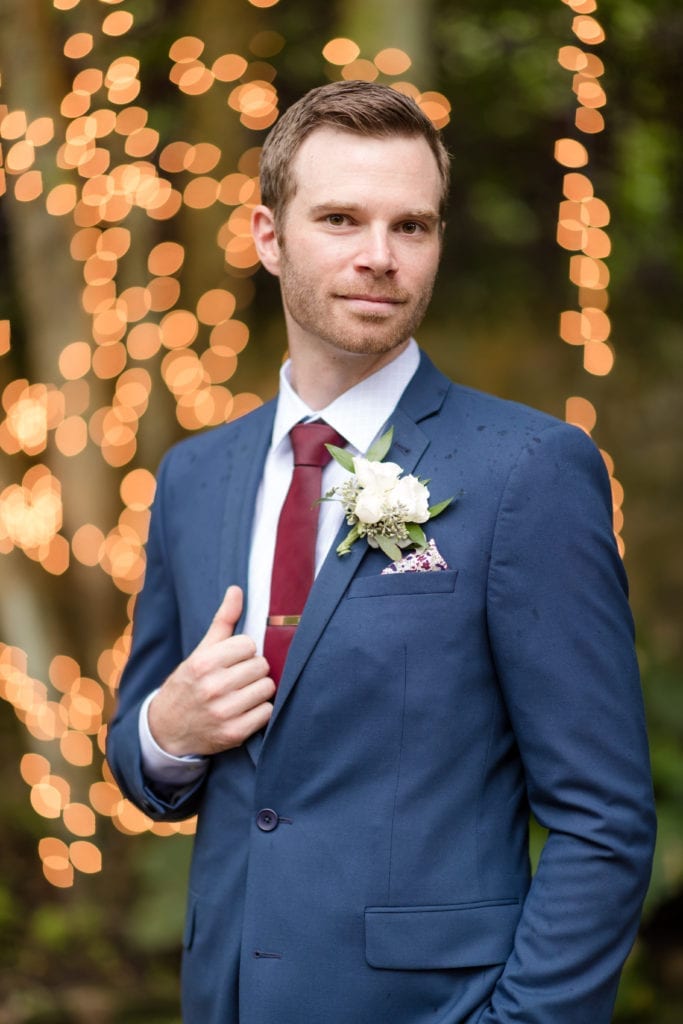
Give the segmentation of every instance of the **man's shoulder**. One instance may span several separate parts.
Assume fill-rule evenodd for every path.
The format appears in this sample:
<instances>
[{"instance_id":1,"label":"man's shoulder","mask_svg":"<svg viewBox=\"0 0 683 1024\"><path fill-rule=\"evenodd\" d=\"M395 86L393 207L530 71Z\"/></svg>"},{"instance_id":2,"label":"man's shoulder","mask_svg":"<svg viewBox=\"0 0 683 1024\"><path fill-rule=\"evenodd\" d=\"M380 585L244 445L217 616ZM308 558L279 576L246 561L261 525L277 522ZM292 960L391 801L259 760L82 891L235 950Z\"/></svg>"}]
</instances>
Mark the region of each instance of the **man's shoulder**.
<instances>
[{"instance_id":1,"label":"man's shoulder","mask_svg":"<svg viewBox=\"0 0 683 1024\"><path fill-rule=\"evenodd\" d=\"M505 398L465 385L451 381L447 398L448 411L468 421L482 420L475 425L478 428L505 424L508 429L537 429L542 430L565 423L558 417L519 401Z\"/></svg>"},{"instance_id":2,"label":"man's shoulder","mask_svg":"<svg viewBox=\"0 0 683 1024\"><path fill-rule=\"evenodd\" d=\"M428 385L434 394L438 395L436 415L422 421L423 428L437 447L445 449L453 446L476 462L503 470L518 460L524 451L560 452L562 458L586 460L591 464L601 460L594 442L585 431L549 413L520 402L501 397L451 380L438 370L423 356L422 386Z\"/></svg>"},{"instance_id":3,"label":"man's shoulder","mask_svg":"<svg viewBox=\"0 0 683 1024\"><path fill-rule=\"evenodd\" d=\"M182 439L169 449L162 460L160 470L182 473L205 467L212 467L216 470L237 451L243 448L254 453L260 444L270 436L276 401L272 400L267 402L239 418Z\"/></svg>"},{"instance_id":4,"label":"man's shoulder","mask_svg":"<svg viewBox=\"0 0 683 1024\"><path fill-rule=\"evenodd\" d=\"M566 423L553 415L518 401L504 398L466 385L451 379L438 369L423 350L419 368L406 393L410 403L402 402L417 407L417 401L426 393L434 394L440 403L437 407L440 414L458 420L461 424L481 431L493 426L525 431L529 429L541 430Z\"/></svg>"}]
</instances>

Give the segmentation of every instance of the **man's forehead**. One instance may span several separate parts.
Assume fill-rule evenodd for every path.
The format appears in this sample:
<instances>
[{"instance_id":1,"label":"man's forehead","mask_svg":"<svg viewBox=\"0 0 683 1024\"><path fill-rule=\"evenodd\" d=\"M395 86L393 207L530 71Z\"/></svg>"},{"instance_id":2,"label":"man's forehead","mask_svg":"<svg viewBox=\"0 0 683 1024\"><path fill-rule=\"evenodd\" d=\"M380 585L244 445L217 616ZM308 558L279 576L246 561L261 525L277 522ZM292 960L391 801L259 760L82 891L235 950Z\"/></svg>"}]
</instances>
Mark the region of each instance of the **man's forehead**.
<instances>
[{"instance_id":1,"label":"man's forehead","mask_svg":"<svg viewBox=\"0 0 683 1024\"><path fill-rule=\"evenodd\" d=\"M420 191L430 190L433 184L440 190L440 176L436 158L426 140L421 136L397 134L368 136L355 132L322 126L310 133L302 143L292 162L291 173L294 186L320 186L331 185L337 181L360 187L376 178L387 185L411 178L419 178Z\"/></svg>"}]
</instances>

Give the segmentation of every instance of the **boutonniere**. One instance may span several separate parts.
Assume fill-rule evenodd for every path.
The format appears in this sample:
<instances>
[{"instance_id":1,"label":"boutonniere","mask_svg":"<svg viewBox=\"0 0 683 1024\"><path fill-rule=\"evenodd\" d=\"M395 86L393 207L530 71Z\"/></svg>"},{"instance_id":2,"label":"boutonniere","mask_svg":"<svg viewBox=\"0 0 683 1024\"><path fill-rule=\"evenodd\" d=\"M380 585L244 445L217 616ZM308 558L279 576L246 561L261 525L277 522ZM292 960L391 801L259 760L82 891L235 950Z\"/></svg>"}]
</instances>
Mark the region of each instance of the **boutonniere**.
<instances>
[{"instance_id":1,"label":"boutonniere","mask_svg":"<svg viewBox=\"0 0 683 1024\"><path fill-rule=\"evenodd\" d=\"M444 511L453 501L452 497L429 507L428 480L422 480L410 474L404 475L400 465L382 461L392 445L393 426L369 449L365 457L351 455L347 450L331 445L326 445L333 458L352 475L350 479L328 491L322 500L337 500L341 502L350 531L336 550L338 555L348 554L354 542L364 537L372 548L380 548L393 562L402 559L402 549L414 547L421 551L429 546L421 525Z\"/></svg>"}]
</instances>

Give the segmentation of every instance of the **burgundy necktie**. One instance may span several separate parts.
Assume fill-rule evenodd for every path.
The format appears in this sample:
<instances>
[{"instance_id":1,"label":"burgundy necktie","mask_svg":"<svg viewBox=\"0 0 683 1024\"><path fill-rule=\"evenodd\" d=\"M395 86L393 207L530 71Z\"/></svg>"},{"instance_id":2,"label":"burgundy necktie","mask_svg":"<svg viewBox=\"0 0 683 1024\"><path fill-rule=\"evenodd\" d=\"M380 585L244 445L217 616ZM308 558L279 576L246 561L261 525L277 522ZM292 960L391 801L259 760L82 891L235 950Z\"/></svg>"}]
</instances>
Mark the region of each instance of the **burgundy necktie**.
<instances>
[{"instance_id":1,"label":"burgundy necktie","mask_svg":"<svg viewBox=\"0 0 683 1024\"><path fill-rule=\"evenodd\" d=\"M325 444L346 445L346 440L323 421L295 425L290 432L294 461L292 480L279 517L271 583L270 602L264 646L264 654L269 663L271 678L279 684L288 650L300 618L315 575L315 551L323 468L332 459Z\"/></svg>"}]
</instances>

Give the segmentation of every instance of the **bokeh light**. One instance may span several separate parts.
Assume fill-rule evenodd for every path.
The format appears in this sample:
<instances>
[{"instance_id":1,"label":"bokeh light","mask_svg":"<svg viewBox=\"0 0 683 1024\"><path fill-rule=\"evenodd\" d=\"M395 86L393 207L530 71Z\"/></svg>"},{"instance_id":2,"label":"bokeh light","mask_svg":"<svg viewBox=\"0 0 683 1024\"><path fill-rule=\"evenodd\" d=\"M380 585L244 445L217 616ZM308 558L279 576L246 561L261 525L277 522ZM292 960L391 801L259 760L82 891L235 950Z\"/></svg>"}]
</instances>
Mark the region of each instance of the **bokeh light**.
<instances>
[{"instance_id":1,"label":"bokeh light","mask_svg":"<svg viewBox=\"0 0 683 1024\"><path fill-rule=\"evenodd\" d=\"M559 334L567 344L581 348L583 369L594 377L606 377L614 367L615 353L610 341L611 325L607 315L610 274L606 260L611 254L611 241L606 229L610 221L610 212L606 203L596 196L588 173L584 170L580 173L570 171L564 175L563 190L564 200L560 202L557 231L557 244L574 255L569 256L569 279L576 288L579 309L561 312ZM598 79L604 74L604 63L593 53L582 47L600 45L607 37L595 15L598 9L597 0L561 0L575 13L571 30L583 46L567 45L560 48L557 60L562 68L573 73L572 88L577 100L575 127L584 136L597 135L605 129L605 119L599 109L607 105L607 94ZM590 157L587 145L578 139L567 137L556 140L555 159L564 168L588 168ZM587 399L576 396L567 400L566 419L591 434L597 422L597 411ZM614 494L620 495L620 501L614 501L614 531L621 555L625 550L621 530L623 526L623 489L614 476L614 463L608 453L603 452Z\"/></svg>"}]
</instances>

